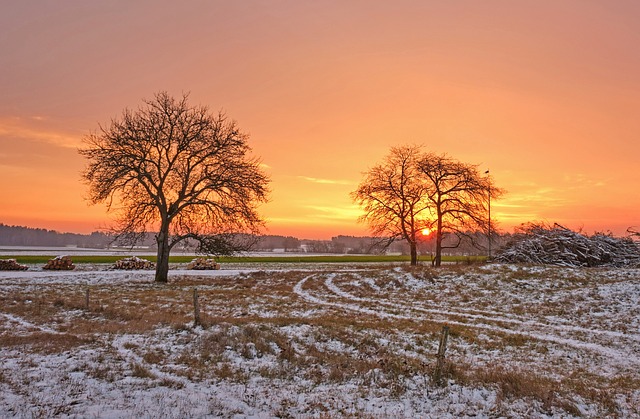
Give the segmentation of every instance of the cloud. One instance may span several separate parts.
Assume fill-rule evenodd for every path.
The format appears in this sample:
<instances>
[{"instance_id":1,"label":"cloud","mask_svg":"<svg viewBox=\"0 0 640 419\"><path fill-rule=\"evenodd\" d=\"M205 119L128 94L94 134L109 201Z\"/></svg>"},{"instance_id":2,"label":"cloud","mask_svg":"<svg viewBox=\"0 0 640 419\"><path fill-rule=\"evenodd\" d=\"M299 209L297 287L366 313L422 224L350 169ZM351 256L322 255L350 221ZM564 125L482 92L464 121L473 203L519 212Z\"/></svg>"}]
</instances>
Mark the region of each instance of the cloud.
<instances>
[{"instance_id":1,"label":"cloud","mask_svg":"<svg viewBox=\"0 0 640 419\"><path fill-rule=\"evenodd\" d=\"M299 176L297 177L306 181L319 184L340 185L347 185L351 184L351 182L344 180L338 180L326 179L311 177L303 176Z\"/></svg>"},{"instance_id":2,"label":"cloud","mask_svg":"<svg viewBox=\"0 0 640 419\"><path fill-rule=\"evenodd\" d=\"M550 211L556 211L569 205L572 201L562 190L549 187L540 187L534 184L527 184L527 186L517 193L509 193L495 202L492 201L493 216L499 221L508 224L519 224L524 221L533 220L545 219Z\"/></svg>"},{"instance_id":3,"label":"cloud","mask_svg":"<svg viewBox=\"0 0 640 419\"><path fill-rule=\"evenodd\" d=\"M591 178L587 175L583 174L573 174L569 175L565 175L563 179L565 183L569 184L569 189L576 189L587 188L602 187L607 185L607 181L600 179L595 179Z\"/></svg>"},{"instance_id":4,"label":"cloud","mask_svg":"<svg viewBox=\"0 0 640 419\"><path fill-rule=\"evenodd\" d=\"M539 190L510 194L493 203L492 201L492 206L503 208L530 208L532 205L535 206L556 207L565 205L571 201L562 196L560 192L552 189L541 189Z\"/></svg>"},{"instance_id":5,"label":"cloud","mask_svg":"<svg viewBox=\"0 0 640 419\"><path fill-rule=\"evenodd\" d=\"M52 128L43 125L48 119L41 116L34 116L29 118L13 117L4 117L0 118L0 137L8 137L46 143L60 147L74 149L81 145L81 141L79 136L74 136Z\"/></svg>"},{"instance_id":6,"label":"cloud","mask_svg":"<svg viewBox=\"0 0 640 419\"><path fill-rule=\"evenodd\" d=\"M355 220L362 214L362 210L356 206L341 207L333 206L328 206L310 205L305 207L314 211L313 216L319 219L332 220Z\"/></svg>"},{"instance_id":7,"label":"cloud","mask_svg":"<svg viewBox=\"0 0 640 419\"><path fill-rule=\"evenodd\" d=\"M353 206L337 206L315 205L306 205L301 207L293 214L280 214L268 215L266 218L269 224L302 225L310 225L321 226L343 224L349 226L353 226L358 218L362 213L359 207Z\"/></svg>"}]
</instances>

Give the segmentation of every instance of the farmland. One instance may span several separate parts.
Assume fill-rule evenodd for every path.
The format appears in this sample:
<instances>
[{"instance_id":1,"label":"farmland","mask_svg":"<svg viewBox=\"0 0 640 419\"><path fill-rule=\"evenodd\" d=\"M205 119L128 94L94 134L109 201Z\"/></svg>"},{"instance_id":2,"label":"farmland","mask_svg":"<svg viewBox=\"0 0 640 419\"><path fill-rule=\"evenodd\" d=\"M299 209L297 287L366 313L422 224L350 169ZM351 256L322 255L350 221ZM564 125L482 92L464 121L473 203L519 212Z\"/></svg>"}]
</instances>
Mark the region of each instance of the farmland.
<instances>
[{"instance_id":1,"label":"farmland","mask_svg":"<svg viewBox=\"0 0 640 419\"><path fill-rule=\"evenodd\" d=\"M154 284L152 271L113 271L105 264L84 265L71 272L0 272L0 356L4 363L0 375L0 417L9 417L309 417L549 417L640 417L640 269L586 269L507 265L450 265L439 269L380 261L346 262L269 263L227 262L220 271L187 271L178 264L170 271L169 284ZM450 326L443 385L437 385L434 376L439 338L444 324ZM198 295L199 325L194 325L194 289Z\"/></svg>"},{"instance_id":2,"label":"farmland","mask_svg":"<svg viewBox=\"0 0 640 419\"><path fill-rule=\"evenodd\" d=\"M259 253L254 255L244 256L226 256L217 258L218 262L235 265L240 263L255 264L266 264L283 263L287 264L322 263L332 263L339 264L360 262L371 263L384 263L409 262L409 256L397 255L345 255L297 254ZM91 255L73 255L73 262L87 265L104 264L112 264L122 259L124 255L106 255L95 254ZM44 264L49 260L57 256L52 253L48 255L6 255L1 258L14 258L20 263L35 265ZM442 260L446 263L472 263L484 260L483 256L444 256ZM190 262L196 256L192 255L171 255L169 263L178 265ZM152 255L140 255L141 258L154 262L158 259ZM430 262L431 258L423 255L418 259L423 262ZM92 269L91 265L84 268Z\"/></svg>"}]
</instances>

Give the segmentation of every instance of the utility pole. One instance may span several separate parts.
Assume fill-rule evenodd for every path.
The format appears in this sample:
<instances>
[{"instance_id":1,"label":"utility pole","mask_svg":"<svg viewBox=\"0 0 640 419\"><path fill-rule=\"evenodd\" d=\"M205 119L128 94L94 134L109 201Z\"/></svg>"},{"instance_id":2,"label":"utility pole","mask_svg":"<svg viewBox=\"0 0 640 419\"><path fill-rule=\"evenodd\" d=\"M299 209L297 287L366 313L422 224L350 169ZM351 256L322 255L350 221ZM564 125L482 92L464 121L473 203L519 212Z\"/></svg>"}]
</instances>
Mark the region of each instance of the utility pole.
<instances>
[{"instance_id":1,"label":"utility pole","mask_svg":"<svg viewBox=\"0 0 640 419\"><path fill-rule=\"evenodd\" d=\"M488 260L491 260L491 246L492 242L491 233L491 186L490 171L488 170L484 173L487 175L488 183Z\"/></svg>"}]
</instances>

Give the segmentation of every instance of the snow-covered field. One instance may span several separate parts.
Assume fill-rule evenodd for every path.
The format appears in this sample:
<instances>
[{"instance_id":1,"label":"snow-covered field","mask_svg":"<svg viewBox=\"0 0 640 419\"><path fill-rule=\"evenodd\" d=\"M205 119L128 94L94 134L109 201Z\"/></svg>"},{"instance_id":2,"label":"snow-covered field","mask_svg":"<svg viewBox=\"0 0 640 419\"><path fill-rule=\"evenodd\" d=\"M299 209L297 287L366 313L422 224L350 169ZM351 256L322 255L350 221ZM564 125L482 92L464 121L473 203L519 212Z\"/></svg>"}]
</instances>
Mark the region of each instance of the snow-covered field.
<instances>
[{"instance_id":1,"label":"snow-covered field","mask_svg":"<svg viewBox=\"0 0 640 419\"><path fill-rule=\"evenodd\" d=\"M218 417L573 417L640 417L640 269L578 269L507 265L449 266L438 270L395 265L267 265L226 266L220 271L171 270L169 285L153 284L153 271L107 271L104 266L83 267L72 272L0 272L0 417L119 417L155 418ZM450 327L445 369L446 385L436 385L433 377L440 334L444 324ZM201 325L194 326L194 289L197 289Z\"/></svg>"}]
</instances>

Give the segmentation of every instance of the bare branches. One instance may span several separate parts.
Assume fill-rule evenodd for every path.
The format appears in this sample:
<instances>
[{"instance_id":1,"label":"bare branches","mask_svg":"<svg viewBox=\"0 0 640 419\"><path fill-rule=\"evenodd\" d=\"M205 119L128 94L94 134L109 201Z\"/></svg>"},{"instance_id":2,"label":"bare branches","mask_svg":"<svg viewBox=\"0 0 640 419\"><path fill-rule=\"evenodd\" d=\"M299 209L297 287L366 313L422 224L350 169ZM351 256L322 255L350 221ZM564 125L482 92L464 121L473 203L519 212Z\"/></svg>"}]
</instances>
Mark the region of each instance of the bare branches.
<instances>
[{"instance_id":1,"label":"bare branches","mask_svg":"<svg viewBox=\"0 0 640 419\"><path fill-rule=\"evenodd\" d=\"M469 237L464 231L474 230L489 231L489 207L490 199L496 199L504 193L502 189L495 187L492 183L490 177L481 175L477 165L462 163L452 159L446 155L437 155L433 153L424 154L418 164L418 170L424 178L429 190L428 197L432 214L437 224L435 265L440 266L441 259L442 240L445 234L452 233L456 235L459 243L463 235Z\"/></svg>"},{"instance_id":2,"label":"bare branches","mask_svg":"<svg viewBox=\"0 0 640 419\"><path fill-rule=\"evenodd\" d=\"M352 199L363 208L364 212L359 221L368 223L373 235L395 239L401 238L408 241L412 252L412 263L415 263L415 246L422 230L427 228L436 230L436 265L440 264L443 238L445 234L455 234L460 241L467 231L480 229L486 231L489 224L488 209L490 199L496 199L505 192L493 185L490 178L479 173L477 166L459 162L446 156L423 152L421 146L403 146L392 148L385 160L365 173L363 181L352 194Z\"/></svg>"},{"instance_id":3,"label":"bare branches","mask_svg":"<svg viewBox=\"0 0 640 419\"><path fill-rule=\"evenodd\" d=\"M427 227L428 204L424 200L426 190L424 185L420 182L417 170L417 163L421 150L418 146L393 147L382 164L375 166L366 172L363 180L358 187L351 195L353 200L364 209L364 214L360 217L360 221L368 223L373 234L377 236L390 237L389 243L396 238L407 240L411 248L411 264L417 264L416 246L417 236L422 229Z\"/></svg>"},{"instance_id":4,"label":"bare branches","mask_svg":"<svg viewBox=\"0 0 640 419\"><path fill-rule=\"evenodd\" d=\"M111 210L117 213L117 230L127 237L134 238L147 231L160 231L157 237L159 248L171 242L172 246L183 237L202 240L210 236L241 232L256 233L263 222L257 211L257 204L267 201L269 177L261 171L259 159L249 157L248 136L240 131L235 121L228 120L223 113L212 115L206 106L190 106L187 94L176 100L163 91L135 111L125 110L120 119L111 120L110 125L85 138L85 148L78 151L90 161L82 176L89 187L89 198L92 203L106 202Z\"/></svg>"},{"instance_id":5,"label":"bare branches","mask_svg":"<svg viewBox=\"0 0 640 419\"><path fill-rule=\"evenodd\" d=\"M496 260L511 263L526 263L547 264L565 266L585 266L589 267L600 266L613 266L617 267L640 266L640 247L629 238L617 238L609 234L598 233L589 236L576 232L557 224L550 226L543 224L530 223L522 226L512 239L499 253Z\"/></svg>"}]
</instances>

